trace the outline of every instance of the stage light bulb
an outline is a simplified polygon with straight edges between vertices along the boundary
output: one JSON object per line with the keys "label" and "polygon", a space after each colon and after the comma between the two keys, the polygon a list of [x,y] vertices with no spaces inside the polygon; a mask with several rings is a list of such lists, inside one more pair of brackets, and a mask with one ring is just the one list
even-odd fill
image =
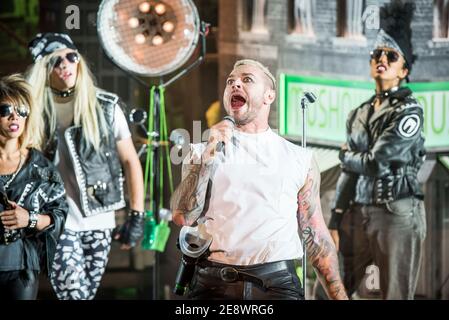
{"label": "stage light bulb", "polygon": [[162,28],[165,32],[170,33],[173,31],[175,26],[174,25],[171,21],[167,21],[163,23]]}
{"label": "stage light bulb", "polygon": [[[171,74],[185,65],[196,51],[202,26],[194,0],[101,0],[98,9],[96,27],[101,45],[108,57],[118,66],[126,72],[147,78],[153,77],[158,78],[162,76]],[[185,36],[184,29],[192,30],[189,35]],[[1,4],[5,0],[0,0]]]}
{"label": "stage light bulb", "polygon": [[139,26],[139,19],[135,17],[133,17],[128,20],[128,24],[130,28],[135,28]]}
{"label": "stage light bulb", "polygon": [[143,13],[146,13],[150,11],[150,3],[146,2],[142,2],[139,6],[139,10]]}
{"label": "stage light bulb", "polygon": [[162,44],[164,41],[162,37],[163,36],[157,35],[155,35],[152,40],[152,42],[154,46],[158,46]]}
{"label": "stage light bulb", "polygon": [[155,6],[155,10],[158,15],[163,15],[166,11],[166,6],[164,4],[160,3]]}
{"label": "stage light bulb", "polygon": [[146,37],[142,34],[137,34],[135,37],[135,41],[137,44],[141,44],[145,43]]}

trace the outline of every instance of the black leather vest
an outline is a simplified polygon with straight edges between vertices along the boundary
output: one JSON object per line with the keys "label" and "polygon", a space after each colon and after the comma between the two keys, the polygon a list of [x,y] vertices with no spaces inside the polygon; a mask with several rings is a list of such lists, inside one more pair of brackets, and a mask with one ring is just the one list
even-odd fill
{"label": "black leather vest", "polygon": [[[114,120],[114,111],[118,104],[119,100],[116,95],[102,91],[97,92],[97,98],[102,108],[108,127],[108,133],[101,136],[100,150],[96,151],[83,137],[82,126],[74,126],[67,128],[64,134],[74,169],[80,193],[81,212],[86,217],[105,212],[117,210],[122,208],[126,205],[124,197],[123,180],[124,182],[123,173],[116,146],[116,142],[113,130]],[[44,153],[50,160],[55,161],[57,150],[58,141],[57,134],[52,134],[46,147]]]}

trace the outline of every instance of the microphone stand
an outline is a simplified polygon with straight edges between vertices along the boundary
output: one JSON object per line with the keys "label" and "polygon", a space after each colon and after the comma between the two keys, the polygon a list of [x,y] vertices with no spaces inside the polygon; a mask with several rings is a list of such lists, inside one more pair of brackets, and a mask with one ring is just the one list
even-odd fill
{"label": "microphone stand", "polygon": [[[206,53],[206,37],[208,30],[208,24],[202,20],[200,25],[201,47],[200,54],[196,60],[171,78],[164,82],[162,78],[160,78],[160,85],[154,89],[154,104],[153,117],[155,131],[159,128],[161,119],[160,109],[161,101],[161,91],[181,77],[185,75],[204,60]],[[153,165],[149,173],[153,178],[153,185],[149,187],[154,189],[154,194],[152,209],[157,223],[159,223],[158,211],[161,205],[162,195],[159,193],[162,192],[160,183],[162,174],[164,173],[157,169],[162,168],[160,161],[160,153],[164,151],[159,148],[162,142],[166,141],[160,141],[160,131],[156,138],[156,142],[152,155]],[[159,279],[160,273],[160,253],[155,249],[154,254],[153,275],[152,273],[153,283],[153,300],[160,300],[160,283]],[[150,146],[148,146],[147,152],[151,152]]]}
{"label": "microphone stand", "polygon": [[[149,209],[153,211],[157,225],[159,222],[159,217],[158,212],[159,206],[164,204],[160,204],[160,175],[164,173],[159,171],[160,165],[159,161],[160,159],[160,153],[162,152],[160,143],[161,141],[160,136],[161,132],[157,132],[159,133],[156,138],[156,147],[153,147],[153,151],[152,156],[153,158],[152,169],[150,173],[153,177],[153,186],[149,186],[154,189],[154,198],[149,200],[152,201],[153,207]],[[154,251],[154,260],[152,277],[153,285],[153,300],[159,300],[160,285],[159,278],[159,273],[160,255],[158,251]],[[154,104],[155,106],[153,110],[154,128],[156,132],[160,127],[160,90],[157,86],[154,91]],[[160,83],[164,82],[160,78]],[[151,152],[148,149],[147,152]]]}
{"label": "microphone stand", "polygon": [[[306,99],[304,96],[301,100],[302,120],[302,142],[301,144],[303,148],[306,148],[306,124],[307,104]],[[306,287],[307,268],[306,270],[307,266],[306,259],[307,261],[306,251],[306,247],[304,239],[303,239],[302,243],[303,249],[302,267],[303,277],[303,282],[304,296],[306,295],[306,291],[307,285]]]}
{"label": "microphone stand", "polygon": [[[306,123],[307,107],[308,103],[314,103],[317,99],[317,97],[311,92],[304,92],[304,95],[301,100],[302,118],[302,147],[305,148],[307,147],[306,140]],[[306,288],[307,288],[306,284],[307,276],[307,264],[306,262],[307,258],[306,247],[304,239],[302,239],[303,251],[302,267],[303,269],[303,281],[304,291],[306,294]]]}

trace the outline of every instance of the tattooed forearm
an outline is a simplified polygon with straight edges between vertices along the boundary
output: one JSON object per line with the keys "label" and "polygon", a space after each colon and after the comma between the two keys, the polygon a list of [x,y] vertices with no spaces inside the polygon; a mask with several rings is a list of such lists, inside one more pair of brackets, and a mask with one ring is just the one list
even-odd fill
{"label": "tattooed forearm", "polygon": [[316,270],[320,280],[326,290],[329,297],[333,299],[347,299],[346,293],[339,274],[337,254],[331,238],[327,238],[324,234],[323,229],[321,237],[319,235],[320,231],[314,231],[310,226],[303,230],[303,238],[306,244],[307,256]]}
{"label": "tattooed forearm", "polygon": [[173,193],[171,200],[171,205],[172,209],[176,209],[184,212],[188,212],[194,209],[197,204],[196,195],[196,187],[198,183],[200,175],[201,165],[198,164],[190,166],[190,171]]}
{"label": "tattooed forearm", "polygon": [[189,164],[183,165],[183,179],[172,195],[170,203],[171,210],[179,212],[183,214],[187,224],[190,224],[197,220],[203,210],[206,199],[207,186],[209,181],[210,173],[210,167],[202,163]]}
{"label": "tattooed forearm", "polygon": [[317,203],[314,201],[312,201],[313,194],[319,194],[319,182],[314,184],[313,177],[310,173],[307,175],[305,184],[301,190],[298,195],[298,211],[304,215],[304,218],[310,219],[315,212],[317,208]]}
{"label": "tattooed forearm", "polygon": [[298,195],[298,221],[304,243],[306,248],[307,257],[311,262],[314,267],[323,286],[331,299],[348,299],[340,277],[337,254],[336,250],[322,216],[319,194],[320,177],[318,167],[314,159],[313,164],[307,177],[306,182]]}

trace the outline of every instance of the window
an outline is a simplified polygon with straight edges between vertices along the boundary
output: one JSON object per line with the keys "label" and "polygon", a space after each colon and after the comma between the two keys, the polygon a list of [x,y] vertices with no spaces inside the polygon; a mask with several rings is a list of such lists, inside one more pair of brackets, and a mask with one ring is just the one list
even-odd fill
{"label": "window", "polygon": [[251,27],[252,15],[253,5],[253,1],[251,0],[247,0],[245,1],[241,1],[242,7],[242,20],[241,29],[244,31],[250,31]]}
{"label": "window", "polygon": [[445,38],[449,38],[449,0],[434,0],[434,24],[433,37],[438,39]]}
{"label": "window", "polygon": [[266,26],[266,0],[253,0],[252,22],[251,27],[251,32],[256,33],[263,33],[267,31]]}
{"label": "window", "polygon": [[293,34],[299,34],[307,36],[313,36],[314,34],[312,23],[312,19],[315,8],[315,0],[289,0],[289,8],[288,12],[290,13],[289,20],[290,32]]}
{"label": "window", "polygon": [[363,38],[363,29],[362,18],[364,3],[364,1],[360,0],[337,0],[337,37],[354,38]]}
{"label": "window", "polygon": [[241,2],[243,6],[242,7],[242,30],[251,32],[252,33],[267,33],[266,22],[266,9],[267,0],[246,0]]}

